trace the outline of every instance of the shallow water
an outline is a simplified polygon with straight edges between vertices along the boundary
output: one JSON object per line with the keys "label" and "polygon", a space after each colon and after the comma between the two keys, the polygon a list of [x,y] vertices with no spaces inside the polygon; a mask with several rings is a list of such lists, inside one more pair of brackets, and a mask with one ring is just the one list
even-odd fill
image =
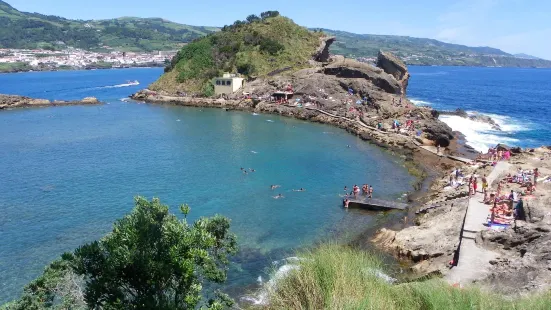
{"label": "shallow water", "polygon": [[[119,100],[156,79],[161,69],[132,69],[128,70],[32,73],[0,75],[0,93],[12,93],[52,99],[75,99],[94,95],[109,103],[101,106],[77,106],[0,111],[0,193],[0,303],[17,297],[25,283],[39,275],[45,265],[63,252],[100,237],[110,231],[112,223],[133,208],[132,196],[160,197],[176,213],[180,203],[191,205],[191,219],[218,213],[230,217],[243,252],[234,260],[229,280],[232,287],[254,284],[259,275],[265,275],[272,260],[281,259],[292,250],[328,237],[361,231],[373,224],[380,215],[364,212],[343,210],[340,205],[342,186],[365,183],[374,184],[376,196],[393,200],[410,189],[411,178],[397,158],[339,129],[271,115],[257,115],[219,110],[127,103]],[[141,82],[141,86],[111,87],[136,79]],[[253,168],[257,171],[243,175],[241,168]],[[282,185],[276,192],[269,189],[272,184]],[[276,200],[271,197],[280,193],[286,198]],[[301,187],[307,192],[292,192]]]}
{"label": "shallow water", "polygon": [[455,116],[442,116],[441,119],[453,129],[462,132],[466,137],[467,143],[479,151],[485,151],[491,146],[501,143],[524,147],[534,147],[551,144],[551,128],[547,123],[551,116],[551,102],[549,95],[551,91],[551,69],[503,68],[447,67],[423,67],[413,66],[409,67],[411,78],[408,88],[408,96],[417,105],[428,105],[440,110],[454,110],[458,108],[471,112],[478,112],[491,116],[501,127],[502,131],[496,131],[486,124],[475,122]]}

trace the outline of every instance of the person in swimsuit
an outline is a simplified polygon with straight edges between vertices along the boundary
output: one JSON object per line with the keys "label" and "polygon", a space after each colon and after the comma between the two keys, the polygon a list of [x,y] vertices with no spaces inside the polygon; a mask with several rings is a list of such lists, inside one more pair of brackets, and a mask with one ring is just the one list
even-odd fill
{"label": "person in swimsuit", "polygon": [[476,176],[473,180],[473,189],[475,195],[477,191],[477,179]]}
{"label": "person in swimsuit", "polygon": [[343,206],[344,208],[348,208],[350,200],[346,198],[346,199],[343,200]]}
{"label": "person in swimsuit", "polygon": [[482,179],[482,191],[485,195],[487,192],[488,184],[487,179],[485,174]]}
{"label": "person in swimsuit", "polygon": [[273,196],[274,199],[278,199],[283,198],[285,197],[281,194],[276,195],[278,196]]}
{"label": "person in swimsuit", "polygon": [[369,194],[368,198],[372,198],[373,192],[373,187],[371,186],[369,186]]}

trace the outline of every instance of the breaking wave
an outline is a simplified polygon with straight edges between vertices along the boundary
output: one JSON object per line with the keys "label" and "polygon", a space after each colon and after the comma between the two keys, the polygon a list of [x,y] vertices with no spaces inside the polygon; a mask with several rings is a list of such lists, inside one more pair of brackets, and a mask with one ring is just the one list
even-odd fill
{"label": "breaking wave", "polygon": [[[500,143],[517,145],[520,140],[513,137],[514,134],[520,131],[530,130],[529,124],[526,124],[519,120],[507,116],[492,114],[482,114],[490,117],[499,125],[502,130],[496,130],[489,123],[480,122],[454,115],[441,115],[440,119],[454,130],[462,133],[465,137],[467,144],[476,150],[482,152],[486,152],[490,148]],[[469,114],[474,114],[476,112],[466,112]]]}
{"label": "breaking wave", "polygon": [[416,106],[425,106],[432,105],[432,103],[431,102],[415,99],[409,99],[409,101],[413,103]]}

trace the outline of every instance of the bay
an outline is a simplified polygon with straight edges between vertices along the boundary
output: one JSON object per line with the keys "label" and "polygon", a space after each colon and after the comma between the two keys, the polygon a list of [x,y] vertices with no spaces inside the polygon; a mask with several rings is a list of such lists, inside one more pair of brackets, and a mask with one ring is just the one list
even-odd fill
{"label": "bay", "polygon": [[[159,197],[177,214],[179,204],[186,203],[191,206],[191,220],[220,213],[232,219],[232,231],[237,234],[242,253],[234,261],[228,282],[234,287],[254,284],[259,276],[268,274],[272,261],[283,258],[295,249],[311,245],[321,240],[360,232],[373,225],[380,216],[374,213],[342,210],[340,197],[343,187],[366,183],[374,185],[376,197],[395,199],[411,189],[412,179],[398,158],[339,129],[273,115],[253,115],[249,113],[208,109],[128,103],[120,100],[157,79],[162,69],[142,69],[25,73],[0,76],[0,92],[50,99],[68,100],[96,96],[107,104],[96,106],[73,106],[0,111],[0,241],[0,303],[16,298],[24,285],[41,273],[45,265],[65,251],[70,251],[84,243],[100,238],[110,231],[114,220],[133,210],[133,196]],[[126,81],[140,80],[141,86],[130,86]],[[285,199],[272,199],[278,193],[284,194]],[[273,192],[269,187],[276,184],[282,186]],[[292,192],[302,186],[307,192]],[[256,171],[244,174],[240,168]]]}

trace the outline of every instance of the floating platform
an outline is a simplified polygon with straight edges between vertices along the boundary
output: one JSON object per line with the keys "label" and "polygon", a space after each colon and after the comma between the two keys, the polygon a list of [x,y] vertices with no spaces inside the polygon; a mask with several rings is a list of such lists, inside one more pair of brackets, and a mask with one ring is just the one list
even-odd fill
{"label": "floating platform", "polygon": [[389,201],[372,198],[368,198],[364,196],[361,196],[356,199],[352,198],[349,198],[350,202],[349,203],[349,207],[358,207],[370,210],[377,211],[400,210],[405,210],[409,207],[407,204],[394,201]]}

